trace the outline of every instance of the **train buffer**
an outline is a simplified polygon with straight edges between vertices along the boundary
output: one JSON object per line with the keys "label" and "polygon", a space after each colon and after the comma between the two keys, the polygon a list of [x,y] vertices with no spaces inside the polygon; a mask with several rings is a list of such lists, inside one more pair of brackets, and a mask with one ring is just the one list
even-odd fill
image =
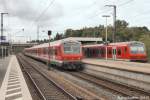
{"label": "train buffer", "polygon": [[32,100],[32,98],[26,83],[22,72],[21,70],[18,62],[16,56],[12,55],[9,62],[8,67],[6,71],[6,73],[1,86],[0,91],[0,100]]}

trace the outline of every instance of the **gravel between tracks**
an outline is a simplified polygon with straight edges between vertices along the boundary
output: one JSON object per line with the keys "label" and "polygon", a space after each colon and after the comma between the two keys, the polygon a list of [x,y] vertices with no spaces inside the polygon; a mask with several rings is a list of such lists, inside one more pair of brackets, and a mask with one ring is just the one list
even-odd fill
{"label": "gravel between tracks", "polygon": [[[36,61],[32,61],[32,63],[34,66],[35,64],[37,68],[38,66],[40,70],[41,66],[43,67],[42,70],[48,74],[49,74],[49,76],[55,80],[58,84],[62,84],[62,87],[66,89],[66,90],[70,92],[68,93],[74,94],[74,96],[81,98],[83,98],[90,99],[90,100],[94,98],[92,97],[95,97],[99,99],[101,97],[106,98],[104,99],[115,100],[122,95],[115,93],[111,92],[104,88],[99,86],[97,88],[97,85],[90,83],[87,82],[82,80],[83,79],[77,78],[68,74],[67,76],[67,72],[62,72],[52,69],[51,71],[47,71],[47,66],[45,66],[45,65],[41,63]],[[34,59],[28,58],[28,60],[32,60]],[[72,84],[75,83],[77,84]],[[79,92],[74,92],[77,91]],[[84,96],[83,94],[84,91]],[[70,73],[69,71],[68,73]],[[90,93],[90,97],[89,95]],[[106,97],[107,95],[107,99]],[[83,91],[80,91],[81,90]]]}
{"label": "gravel between tracks", "polygon": [[31,81],[30,82],[28,75],[27,77],[27,73],[26,75],[24,71],[23,74],[25,78],[26,83],[28,84],[28,89],[29,87],[30,93],[31,95],[33,100],[41,100],[41,99],[33,85]]}
{"label": "gravel between tracks", "polygon": [[89,91],[85,88],[81,86],[78,86],[75,82],[75,84],[61,75],[57,73],[53,70],[49,71],[48,72],[47,67],[46,65],[36,61],[30,58],[26,57],[26,59],[28,59],[32,65],[36,66],[38,69],[42,71],[47,75],[53,80],[55,80],[55,82],[62,86],[66,91],[73,95],[77,97],[91,100],[92,98],[92,100],[95,99],[99,99],[103,100],[105,98],[102,98],[102,97],[95,94]]}
{"label": "gravel between tracks", "polygon": [[20,57],[19,56],[19,60],[22,65],[23,65],[25,71],[26,71],[30,74],[34,81],[37,85],[43,94],[46,100],[75,100],[59,88],[52,82],[46,78],[36,70],[34,69],[32,65],[29,64],[31,63],[26,63],[28,62],[24,59],[26,58]]}

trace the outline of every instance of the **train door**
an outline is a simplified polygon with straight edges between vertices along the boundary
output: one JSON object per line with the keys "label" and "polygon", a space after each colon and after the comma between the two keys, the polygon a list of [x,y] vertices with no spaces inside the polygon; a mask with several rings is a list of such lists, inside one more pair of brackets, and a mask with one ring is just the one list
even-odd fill
{"label": "train door", "polygon": [[112,50],[112,54],[113,60],[116,60],[116,47],[113,47]]}

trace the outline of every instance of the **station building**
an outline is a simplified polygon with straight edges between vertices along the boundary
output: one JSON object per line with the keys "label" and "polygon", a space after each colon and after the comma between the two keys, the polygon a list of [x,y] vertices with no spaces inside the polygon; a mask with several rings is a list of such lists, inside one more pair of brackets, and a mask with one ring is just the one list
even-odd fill
{"label": "station building", "polygon": [[21,43],[17,42],[19,43],[15,42],[17,43],[11,43],[10,45],[10,49],[12,50],[10,50],[12,54],[16,54],[21,52],[25,49],[23,48],[28,48],[33,46],[38,44],[36,43]]}

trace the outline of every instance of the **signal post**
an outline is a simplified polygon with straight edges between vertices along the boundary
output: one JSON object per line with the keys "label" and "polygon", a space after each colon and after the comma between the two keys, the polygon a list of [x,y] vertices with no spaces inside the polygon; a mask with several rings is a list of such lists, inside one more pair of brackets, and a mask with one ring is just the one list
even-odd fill
{"label": "signal post", "polygon": [[47,63],[48,67],[48,70],[51,70],[50,57],[50,39],[52,38],[50,38],[52,31],[50,30],[48,31],[49,41],[48,54],[48,58],[49,58]]}

